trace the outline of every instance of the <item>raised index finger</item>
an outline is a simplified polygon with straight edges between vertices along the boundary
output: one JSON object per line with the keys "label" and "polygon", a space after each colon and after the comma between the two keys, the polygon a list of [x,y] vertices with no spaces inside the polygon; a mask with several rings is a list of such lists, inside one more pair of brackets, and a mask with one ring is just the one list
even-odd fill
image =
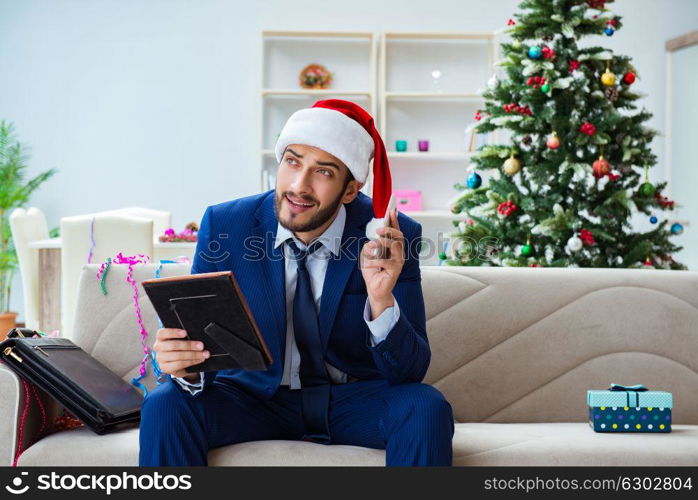
{"label": "raised index finger", "polygon": [[377,232],[380,237],[395,240],[403,240],[404,236],[401,231],[397,228],[388,227],[378,228]]}
{"label": "raised index finger", "polygon": [[396,207],[392,212],[391,215],[391,221],[392,227],[393,227],[399,230],[400,228],[398,220],[398,211]]}

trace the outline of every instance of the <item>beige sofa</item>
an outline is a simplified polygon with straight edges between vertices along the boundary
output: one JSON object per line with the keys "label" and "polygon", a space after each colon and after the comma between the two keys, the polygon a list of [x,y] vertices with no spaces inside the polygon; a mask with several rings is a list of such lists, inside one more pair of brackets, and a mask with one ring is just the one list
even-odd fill
{"label": "beige sofa", "polygon": [[[454,440],[454,465],[698,465],[698,272],[594,269],[422,267],[422,275],[432,359],[425,381],[443,392],[452,405],[457,422]],[[75,341],[128,381],[137,372],[141,353],[132,297],[123,266],[113,266],[107,277],[108,297],[101,295],[93,264],[82,271]],[[592,432],[587,422],[586,389],[605,389],[611,382],[646,386],[674,393],[673,430],[670,434],[621,433],[605,434]],[[85,427],[46,435],[21,454],[17,465],[138,465],[138,428],[132,428],[99,437]],[[384,450],[291,441],[258,441],[227,446],[209,451],[210,465],[384,465]],[[0,365],[0,380],[4,389],[0,394],[0,454],[3,464],[10,464],[18,443],[18,424],[24,401],[22,385],[11,371]],[[152,341],[157,325],[152,307],[140,288],[142,314]],[[38,413],[34,407],[23,433],[26,442],[37,430]],[[154,275],[155,265],[137,267],[133,275],[139,282]],[[164,267],[162,276],[188,273],[188,269],[173,263]],[[50,416],[60,409],[52,404]]]}

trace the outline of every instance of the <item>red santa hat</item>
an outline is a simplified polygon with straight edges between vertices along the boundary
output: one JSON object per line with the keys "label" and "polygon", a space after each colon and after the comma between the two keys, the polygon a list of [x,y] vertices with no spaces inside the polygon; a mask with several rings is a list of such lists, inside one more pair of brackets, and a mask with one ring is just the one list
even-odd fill
{"label": "red santa hat", "polygon": [[349,101],[337,99],[329,99],[316,102],[312,107],[298,110],[289,117],[277,140],[275,148],[276,160],[280,162],[288,144],[303,144],[319,148],[333,155],[345,164],[356,180],[365,183],[369,172],[369,162],[373,158],[373,203],[374,219],[368,226],[375,226],[378,219],[382,220],[385,214],[392,190],[388,158],[383,141],[378,132],[371,115],[358,105]]}

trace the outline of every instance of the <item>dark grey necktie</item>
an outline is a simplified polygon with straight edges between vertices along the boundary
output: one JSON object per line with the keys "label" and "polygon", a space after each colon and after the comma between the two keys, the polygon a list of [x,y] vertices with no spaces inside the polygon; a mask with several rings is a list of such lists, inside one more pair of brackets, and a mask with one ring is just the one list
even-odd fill
{"label": "dark grey necktie", "polygon": [[306,266],[306,257],[321,247],[321,241],[314,241],[307,250],[301,250],[291,238],[287,242],[297,263],[298,274],[293,304],[293,322],[295,339],[300,355],[300,374],[303,413],[305,425],[305,433],[302,439],[325,444],[330,442],[328,418],[330,395],[330,378],[324,360],[319,330],[318,313],[313,295],[309,273]]}

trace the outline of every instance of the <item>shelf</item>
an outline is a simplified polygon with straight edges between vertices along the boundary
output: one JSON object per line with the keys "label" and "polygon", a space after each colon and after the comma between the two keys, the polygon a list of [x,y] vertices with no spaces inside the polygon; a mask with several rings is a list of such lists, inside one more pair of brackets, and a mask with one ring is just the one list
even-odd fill
{"label": "shelf", "polygon": [[[473,153],[461,152],[395,152],[389,151],[387,152],[389,159],[398,159],[443,160],[447,160],[460,161],[469,159]],[[261,151],[262,156],[268,156],[275,157],[275,151],[271,149],[265,149]]]}
{"label": "shelf", "polygon": [[262,32],[263,37],[297,38],[358,38],[362,39],[364,38],[371,39],[374,33],[368,32],[343,32],[339,31],[335,32],[309,31],[291,31],[271,30],[267,30]]}
{"label": "shelf", "polygon": [[458,214],[454,214],[447,210],[426,210],[424,211],[403,211],[404,214],[414,218],[442,218],[455,219],[455,220],[468,218],[467,214],[460,213]]}
{"label": "shelf", "polygon": [[482,95],[475,93],[442,92],[385,92],[384,96],[387,99],[430,99],[435,98],[447,100],[448,99],[463,100],[472,100],[485,101]]}
{"label": "shelf", "polygon": [[264,96],[298,96],[321,95],[359,95],[371,97],[373,93],[369,91],[355,91],[335,89],[262,89],[261,94]]}
{"label": "shelf", "polygon": [[452,160],[457,161],[469,159],[473,153],[463,152],[401,152],[389,151],[388,154],[389,159],[412,159],[443,160]]}
{"label": "shelf", "polygon": [[418,33],[412,32],[397,32],[393,31],[385,34],[385,39],[393,41],[401,39],[410,40],[439,39],[462,40],[491,40],[495,37],[492,33],[484,32],[477,33],[477,32],[466,33],[456,32],[422,32]]}

